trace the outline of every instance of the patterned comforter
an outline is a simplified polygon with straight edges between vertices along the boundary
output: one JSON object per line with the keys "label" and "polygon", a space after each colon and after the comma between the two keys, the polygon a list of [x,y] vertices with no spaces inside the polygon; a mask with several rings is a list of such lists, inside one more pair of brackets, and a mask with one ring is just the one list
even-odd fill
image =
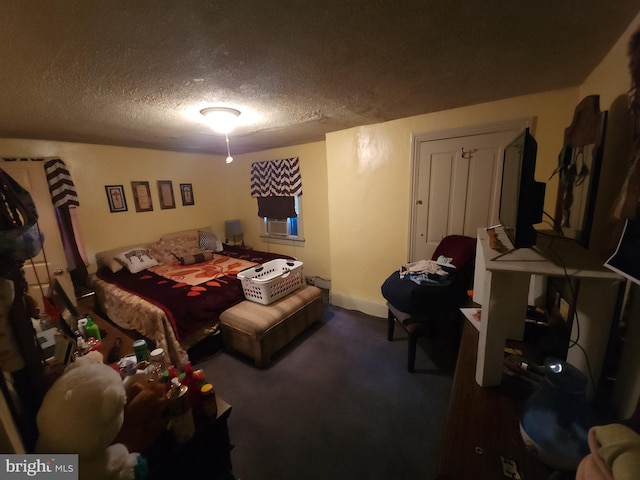
{"label": "patterned comforter", "polygon": [[242,286],[236,275],[242,270],[273,259],[287,257],[282,255],[231,247],[207,261],[192,265],[169,264],[155,266],[134,275],[125,270],[115,273],[103,267],[92,276],[92,282],[100,308],[109,319],[124,329],[135,330],[154,342],[157,347],[164,349],[172,363],[180,367],[189,359],[186,350],[218,328],[219,315],[228,308],[244,300]]}

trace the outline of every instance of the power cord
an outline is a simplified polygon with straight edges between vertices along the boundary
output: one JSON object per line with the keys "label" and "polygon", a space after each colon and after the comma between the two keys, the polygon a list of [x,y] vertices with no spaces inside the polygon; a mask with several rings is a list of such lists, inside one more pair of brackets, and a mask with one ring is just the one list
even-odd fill
{"label": "power cord", "polygon": [[[538,232],[541,235],[551,238],[549,245],[549,249],[554,255],[559,262],[562,268],[569,287],[572,303],[577,303],[577,293],[574,286],[573,281],[568,273],[566,266],[561,256],[553,248],[553,243],[557,238],[569,239],[563,235],[559,236],[546,234]],[[596,385],[592,371],[590,361],[587,352],[579,343],[581,332],[579,315],[576,309],[573,313],[576,325],[576,339],[570,339],[569,348],[578,347],[582,352],[584,356],[589,376],[590,381],[594,391],[596,390]]]}

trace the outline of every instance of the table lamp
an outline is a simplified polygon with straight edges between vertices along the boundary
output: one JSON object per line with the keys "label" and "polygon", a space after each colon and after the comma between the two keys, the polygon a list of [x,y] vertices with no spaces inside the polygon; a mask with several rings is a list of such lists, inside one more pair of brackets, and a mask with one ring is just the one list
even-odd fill
{"label": "table lamp", "polygon": [[225,220],[225,231],[226,243],[229,243],[229,238],[233,237],[234,246],[236,243],[236,237],[240,236],[242,239],[242,244],[244,247],[243,231],[242,222],[238,219],[231,220]]}

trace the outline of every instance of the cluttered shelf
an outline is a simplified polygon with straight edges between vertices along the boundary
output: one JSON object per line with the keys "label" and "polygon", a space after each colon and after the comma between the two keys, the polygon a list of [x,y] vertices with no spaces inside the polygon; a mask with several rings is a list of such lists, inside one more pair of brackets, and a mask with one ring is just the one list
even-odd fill
{"label": "cluttered shelf", "polygon": [[119,350],[119,354],[118,358],[123,355],[134,351],[133,346],[133,342],[141,336],[137,332],[123,329],[104,317],[101,313],[95,306],[95,300],[94,296],[88,296],[78,299],[78,311],[82,316],[90,315],[98,326],[101,333],[101,341],[102,345],[100,350],[103,354],[106,360],[111,351]]}
{"label": "cluttered shelf", "polygon": [[578,349],[570,349],[567,353],[567,361],[587,375],[592,375],[594,385],[598,383],[622,277],[604,267],[594,254],[568,239],[546,235],[538,235],[539,240],[533,248],[513,248],[504,230],[499,228],[494,232],[505,246],[504,251],[491,249],[488,229],[478,229],[474,280],[474,301],[482,305],[483,326],[476,370],[476,381],[483,386],[497,386],[502,379],[504,345],[507,338],[523,339],[525,323],[520,318],[527,307],[532,277],[561,279],[579,282],[579,292],[571,297],[571,307],[580,320],[571,326],[572,332],[565,345],[569,344],[569,338],[578,338],[582,332],[585,353]]}
{"label": "cluttered shelf", "polygon": [[[166,417],[148,418],[151,422],[147,426],[141,418],[145,417],[140,409],[147,410],[147,407],[140,407],[141,403],[137,403],[134,417],[129,417],[129,410],[125,409],[125,423],[114,442],[124,442],[131,451],[140,452],[147,462],[149,480],[173,479],[181,476],[194,477],[207,471],[208,478],[229,480],[234,478],[232,473],[230,436],[227,422],[232,410],[231,405],[213,392],[215,409],[209,408],[198,413],[191,407],[186,411],[180,410],[180,419],[187,415],[193,415],[192,431],[185,427],[178,428],[178,422],[174,418],[175,426],[170,428]],[[105,363],[113,363],[113,359],[108,358],[113,355],[130,358],[132,354],[138,355],[135,340],[141,338],[139,333],[120,328],[98,312],[91,296],[78,299],[78,312],[85,317],[90,316],[98,327],[101,335],[99,350],[104,356]],[[146,372],[142,377],[138,374],[124,379],[125,389],[129,397],[129,389],[136,392],[142,388],[140,383],[138,389],[132,384],[150,375]],[[179,403],[168,400],[166,413],[173,419]],[[135,398],[149,399],[156,390],[152,389],[139,394]],[[148,412],[154,412],[156,404],[149,402]],[[127,408],[133,408],[131,399],[127,399]],[[158,425],[168,425],[160,430]],[[129,378],[136,380],[127,384]],[[180,408],[186,405],[182,402]]]}

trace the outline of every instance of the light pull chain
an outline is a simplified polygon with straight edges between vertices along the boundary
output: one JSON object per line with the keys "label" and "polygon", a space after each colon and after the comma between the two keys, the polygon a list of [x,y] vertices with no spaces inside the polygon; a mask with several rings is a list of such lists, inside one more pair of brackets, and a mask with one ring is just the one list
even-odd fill
{"label": "light pull chain", "polygon": [[228,164],[233,162],[233,158],[230,153],[230,151],[228,135],[226,132],[225,135],[227,150],[228,155],[225,161]]}

